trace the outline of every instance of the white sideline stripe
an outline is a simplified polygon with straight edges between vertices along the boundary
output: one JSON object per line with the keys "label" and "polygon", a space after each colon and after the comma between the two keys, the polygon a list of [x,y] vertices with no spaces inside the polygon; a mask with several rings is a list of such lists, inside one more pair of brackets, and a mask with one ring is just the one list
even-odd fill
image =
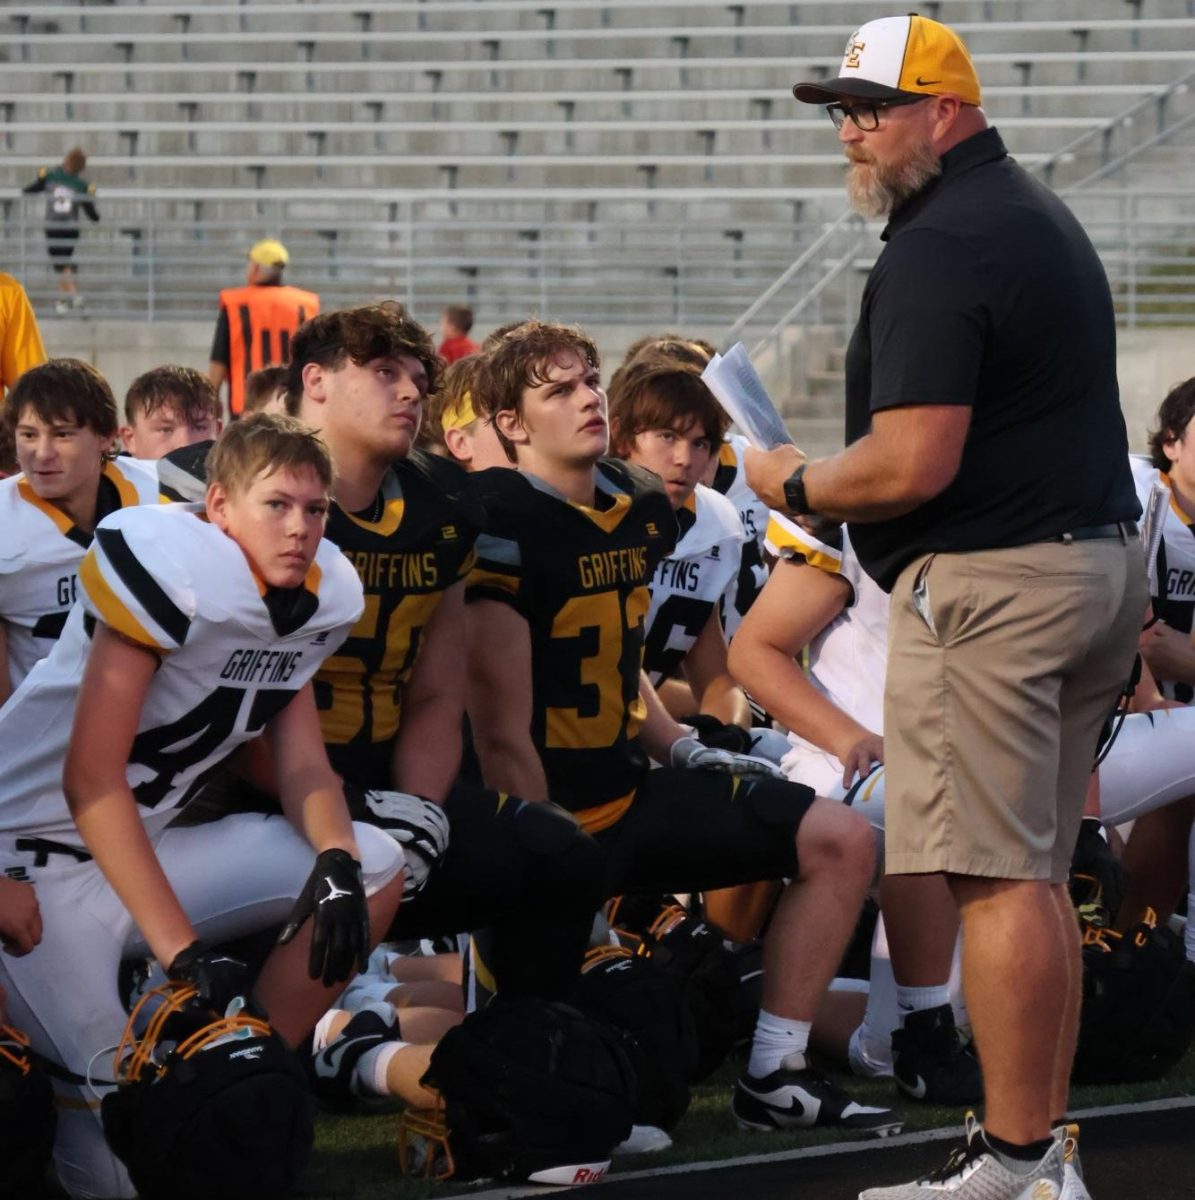
{"label": "white sideline stripe", "polygon": [[[960,1125],[896,1135],[885,1138],[871,1138],[705,1162],[694,1162],[632,1172],[610,1173],[605,1181],[613,1183],[673,1175],[829,1156],[927,1143],[960,1137]],[[1122,1115],[1156,1112],[1195,1107],[1195,1095],[1099,1107],[1075,1111],[1067,1116],[1076,1121]],[[486,1191],[466,1193],[470,1200],[494,1200],[550,1194],[545,1185],[511,1185]]]}

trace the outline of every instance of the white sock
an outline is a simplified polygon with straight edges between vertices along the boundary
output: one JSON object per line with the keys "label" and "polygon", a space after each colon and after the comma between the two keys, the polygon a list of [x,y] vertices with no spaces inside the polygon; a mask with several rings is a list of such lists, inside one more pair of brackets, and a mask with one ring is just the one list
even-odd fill
{"label": "white sock", "polygon": [[384,1043],[364,1053],[354,1068],[354,1081],[358,1094],[385,1096],[390,1094],[387,1079],[388,1064],[397,1052],[409,1044],[402,1041],[393,1041]]}
{"label": "white sock", "polygon": [[1195,890],[1188,895],[1188,915],[1184,930],[1184,942],[1187,960],[1195,963]]}
{"label": "white sock", "polygon": [[950,991],[948,981],[940,985],[928,987],[903,987],[897,983],[896,987],[897,1008],[903,1025],[904,1018],[911,1012],[924,1011],[950,1004]]}
{"label": "white sock", "polygon": [[808,1044],[811,1026],[811,1022],[790,1020],[774,1015],[761,1008],[756,1024],[747,1073],[755,1078],[759,1078],[781,1068],[802,1069],[805,1065],[805,1054]]}

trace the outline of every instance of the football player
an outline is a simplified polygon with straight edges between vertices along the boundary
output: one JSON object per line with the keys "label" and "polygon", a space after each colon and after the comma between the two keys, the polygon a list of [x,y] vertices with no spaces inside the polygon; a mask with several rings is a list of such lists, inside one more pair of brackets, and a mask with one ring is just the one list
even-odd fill
{"label": "football player", "polygon": [[[1152,492],[1159,488],[1167,492],[1161,536],[1153,562],[1149,563],[1152,617],[1141,640],[1140,651],[1166,701],[1189,704],[1195,696],[1195,538],[1191,535],[1195,516],[1195,381],[1192,377],[1171,390],[1158,409],[1156,430],[1151,432],[1148,456],[1130,456],[1139,501],[1146,506]],[[1148,814],[1133,827],[1123,859],[1130,876],[1119,927],[1126,928],[1146,906],[1166,914],[1172,913],[1188,877],[1187,844],[1192,837],[1195,795]]]}
{"label": "football player", "polygon": [[91,365],[74,359],[55,359],[23,373],[5,400],[3,424],[15,442],[20,475],[0,481],[0,524],[5,532],[0,549],[0,704],[56,642],[77,593],[77,568],[92,540],[94,527],[105,515],[131,505],[158,501],[157,475],[129,460],[111,457],[118,426],[117,406],[107,382]]}
{"label": "football player", "polygon": [[[825,1122],[880,1135],[900,1127],[891,1111],[861,1106],[808,1069],[805,1054],[812,1017],[854,927],[874,866],[870,830],[848,807],[815,797],[811,789],[775,780],[771,763],[703,746],[667,714],[641,670],[648,584],[657,565],[676,545],[677,521],[660,480],[637,466],[606,458],[609,431],[596,347],[580,330],[528,320],[485,354],[473,399],[491,419],[518,471],[495,469],[474,476],[489,513],[468,587],[470,718],[486,783],[535,801],[565,805],[597,841],[605,858],[605,892],[690,891],[769,879],[794,878],[777,905],[766,941],[764,1001],[746,1071],[735,1089],[734,1116],[744,1127],[766,1129]],[[669,766],[649,771],[648,755]]]}
{"label": "football player", "polygon": [[150,370],[137,377],[127,391],[125,401],[125,423],[120,430],[121,441],[127,454],[135,458],[147,460],[158,459],[175,449],[216,438],[222,427],[222,407],[216,391],[207,376],[191,368],[175,365],[164,365]]}
{"label": "football player", "polygon": [[700,483],[725,433],[726,417],[701,380],[699,370],[661,355],[642,352],[615,375],[609,398],[611,449],[615,455],[659,475],[679,526],[680,538],[673,552],[660,560],[649,586],[651,600],[645,624],[643,666],[654,686],[683,671],[698,710],[731,725],[750,726],[750,714],[746,699],[728,672],[725,639],[717,604],[731,581],[737,578],[744,535],[734,506],[724,497]]}
{"label": "football player", "polygon": [[[287,921],[281,940],[257,979],[253,998],[268,1011],[275,1030],[292,1046],[309,1033],[343,981],[367,959],[371,942],[389,925],[401,894],[403,855],[390,837],[350,821],[341,787],[322,749],[310,681],[318,665],[338,646],[363,609],[360,582],[337,549],[322,539],[332,473],[326,449],[317,438],[286,418],[255,416],[236,425],[212,451],[205,507],[143,505],[111,514],[100,525],[79,570],[79,598],[53,651],[0,712],[0,755],[6,767],[0,794],[0,866],[6,875],[36,883],[44,938],[33,954],[0,960],[10,1015],[54,1068],[61,1108],[55,1153],[59,1179],[72,1197],[132,1196],[127,1173],[105,1144],[96,1097],[111,1086],[99,1057],[117,1043],[127,1019],[118,994],[117,969],[122,956],[153,955],[170,979],[191,982],[203,1006],[220,1014],[247,989],[244,966],[208,945]],[[170,820],[211,771],[239,746],[261,734],[272,755],[285,818],[243,814],[198,827],[171,827]]]}
{"label": "football player", "polygon": [[449,365],[438,389],[428,400],[428,410],[421,436],[427,436],[429,447],[452,458],[467,470],[480,470],[495,466],[509,466],[508,461],[489,421],[477,415],[472,404],[471,390],[479,359],[475,354]]}
{"label": "football player", "polygon": [[600,853],[566,812],[458,784],[465,692],[464,579],[475,560],[474,542],[485,518],[467,474],[452,462],[413,448],[426,397],[436,386],[441,365],[427,332],[396,303],[325,313],[302,326],[291,343],[291,412],[322,433],[336,466],[336,482],[327,531],[356,570],[365,588],[366,610],[338,653],[322,666],[314,684],[324,738],[334,768],[360,789],[398,789],[402,797],[364,804],[358,814],[402,833],[409,822],[448,818],[447,852],[433,862],[407,843],[411,881],[392,936],[405,939],[492,929],[488,963],[502,992],[562,999],[572,988],[601,896]]}

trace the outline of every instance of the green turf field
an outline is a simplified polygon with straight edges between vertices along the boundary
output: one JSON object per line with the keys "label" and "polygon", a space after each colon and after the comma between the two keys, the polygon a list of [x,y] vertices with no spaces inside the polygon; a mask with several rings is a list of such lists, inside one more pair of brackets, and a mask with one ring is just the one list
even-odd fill
{"label": "green turf field", "polygon": [[[312,1200],[414,1200],[431,1196],[447,1196],[471,1189],[405,1180],[399,1173],[395,1157],[396,1110],[368,1115],[322,1115],[317,1127],[316,1149],[303,1193]],[[729,1095],[737,1069],[729,1063],[708,1082],[695,1089],[690,1110],[674,1132],[672,1150],[654,1155],[618,1160],[615,1171],[690,1162],[704,1162],[828,1142],[848,1136],[816,1131],[787,1134],[748,1134],[737,1131],[729,1112]],[[1195,1050],[1164,1080],[1146,1084],[1076,1087],[1072,1094],[1072,1107],[1076,1109],[1195,1094]],[[905,1118],[906,1130],[929,1129],[961,1123],[961,1112],[896,1099],[892,1083],[838,1078],[859,1101],[897,1106]]]}

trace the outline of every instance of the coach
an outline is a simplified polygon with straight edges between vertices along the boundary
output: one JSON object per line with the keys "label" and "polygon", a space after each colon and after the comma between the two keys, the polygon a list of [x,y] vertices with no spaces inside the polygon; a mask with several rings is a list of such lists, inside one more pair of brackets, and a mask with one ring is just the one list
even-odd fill
{"label": "coach", "polygon": [[[1081,969],[1076,925],[1065,886],[1099,729],[1129,671],[1147,595],[1115,368],[1116,333],[1110,292],[1100,260],[1065,204],[1014,163],[983,113],[978,78],[962,40],[942,24],[914,15],[872,20],[850,37],[838,78],[794,87],[799,101],[826,105],[848,160],[849,199],[866,217],[888,216],[883,249],[866,286],[846,361],[846,450],[810,464],[793,446],[748,455],[750,485],[773,507],[846,521],[864,569],[893,596],[884,720],[888,782],[887,870],[896,874],[945,873],[964,918],[964,989],[985,1079],[986,1122],[967,1147],[955,1198],[1019,1196],[1039,1177],[1060,1188],[1063,1137],[1053,1126],[1064,1113],[1080,1003]],[[937,1195],[930,1185],[868,1191],[866,1197]]]}

